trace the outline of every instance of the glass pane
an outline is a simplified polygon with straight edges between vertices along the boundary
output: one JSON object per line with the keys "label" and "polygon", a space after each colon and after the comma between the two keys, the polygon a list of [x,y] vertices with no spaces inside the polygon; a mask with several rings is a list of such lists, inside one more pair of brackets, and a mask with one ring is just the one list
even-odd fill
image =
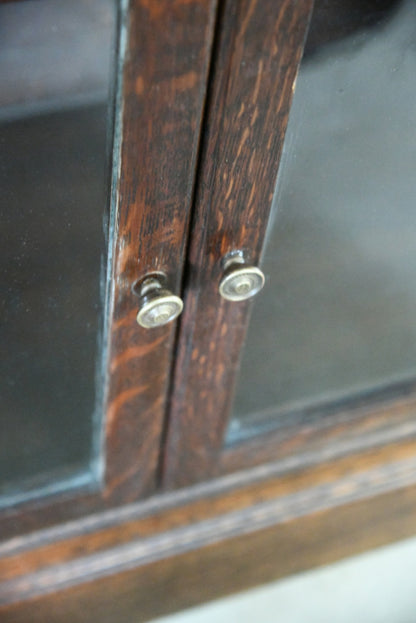
{"label": "glass pane", "polygon": [[0,265],[0,341],[2,352],[0,367],[0,481],[1,502],[6,503],[42,488],[46,491],[96,480],[99,458],[100,401],[101,388],[95,384],[100,371],[100,346],[103,318],[105,256],[104,221],[106,217],[109,180],[109,120],[115,49],[116,9],[114,0],[39,0],[0,4],[0,220],[1,224]]}
{"label": "glass pane", "polygon": [[269,227],[263,267],[268,280],[254,307],[242,361],[228,441],[236,440],[293,421],[293,413],[372,392],[416,375],[416,206],[416,3],[411,1],[317,1],[305,54],[298,78]]}

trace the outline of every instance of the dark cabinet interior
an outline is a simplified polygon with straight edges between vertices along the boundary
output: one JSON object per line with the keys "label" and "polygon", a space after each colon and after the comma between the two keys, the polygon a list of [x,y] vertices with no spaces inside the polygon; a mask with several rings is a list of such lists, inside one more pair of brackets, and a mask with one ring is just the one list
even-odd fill
{"label": "dark cabinet interior", "polygon": [[[124,0],[60,2],[19,0],[0,4],[1,56],[0,130],[2,195],[2,371],[0,386],[0,609],[2,621],[82,622],[96,616],[106,623],[142,620],[308,568],[411,535],[416,502],[415,404],[416,338],[412,316],[416,277],[414,198],[415,194],[414,82],[416,9],[410,0],[315,0]],[[155,327],[141,326],[136,316],[150,301]],[[236,275],[237,301],[223,296],[225,279]],[[165,307],[175,296],[184,310],[170,322]]]}
{"label": "dark cabinet interior", "polygon": [[0,139],[1,143],[2,299],[1,341],[3,352],[0,393],[3,433],[1,437],[0,504],[10,504],[34,492],[65,489],[72,483],[97,479],[97,439],[102,400],[94,379],[101,372],[105,286],[106,238],[102,222],[106,218],[111,134],[113,63],[116,41],[116,14],[112,2],[58,3],[41,0],[37,2],[3,3],[0,8],[1,56]]}

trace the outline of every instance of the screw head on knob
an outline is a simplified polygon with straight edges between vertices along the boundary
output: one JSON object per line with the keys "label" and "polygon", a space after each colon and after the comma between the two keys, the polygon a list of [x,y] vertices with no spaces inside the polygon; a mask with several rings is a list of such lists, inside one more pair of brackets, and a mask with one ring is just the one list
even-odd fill
{"label": "screw head on knob", "polygon": [[137,321],[139,325],[145,328],[157,328],[165,325],[177,318],[183,310],[183,303],[181,299],[163,286],[163,284],[159,278],[153,276],[145,279],[139,288],[140,306],[137,316]]}
{"label": "screw head on knob", "polygon": [[227,266],[223,277],[220,282],[219,291],[221,296],[228,301],[242,301],[253,297],[262,289],[265,279],[263,272],[259,268],[252,266],[248,266],[238,261],[231,261]]}

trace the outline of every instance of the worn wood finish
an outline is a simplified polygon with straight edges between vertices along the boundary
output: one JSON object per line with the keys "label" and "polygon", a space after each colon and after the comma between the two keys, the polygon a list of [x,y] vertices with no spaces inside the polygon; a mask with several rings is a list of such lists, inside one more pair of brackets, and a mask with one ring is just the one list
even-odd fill
{"label": "worn wood finish", "polygon": [[416,508],[415,447],[413,443],[384,448],[381,452],[369,452],[279,477],[263,468],[246,475],[246,483],[235,475],[218,481],[214,491],[213,484],[194,487],[194,499],[182,492],[167,495],[152,507],[151,500],[125,508],[125,513],[112,511],[56,529],[13,540],[1,546],[0,581],[0,617],[2,621],[85,622],[92,614],[109,623],[146,619],[276,578],[411,535],[415,532],[414,515]]}
{"label": "worn wood finish", "polygon": [[103,490],[95,492],[73,491],[54,498],[33,501],[5,511],[0,528],[3,537],[87,513],[94,509],[133,501],[155,489],[175,329],[174,324],[155,330],[142,329],[137,323],[138,299],[132,292],[132,284],[150,271],[165,271],[172,291],[180,291],[184,254],[194,182],[195,170],[216,12],[216,0],[131,0],[122,40],[127,37],[125,60],[122,70],[121,105],[121,154],[116,192],[117,202],[114,226],[109,327],[105,467]]}
{"label": "worn wood finish", "polygon": [[165,273],[172,291],[179,292],[192,194],[200,125],[205,97],[206,84],[215,14],[215,1],[207,0],[163,0],[156,3],[148,0],[134,0],[132,5],[128,51],[124,70],[122,143],[118,217],[115,235],[113,307],[110,322],[111,329],[108,409],[106,423],[107,448],[106,452],[105,495],[117,501],[131,501],[155,488],[172,354],[175,324],[152,330],[139,327],[136,321],[138,303],[131,286],[147,274],[155,271]]}
{"label": "worn wood finish", "polygon": [[165,468],[165,485],[172,487],[208,478],[216,473],[238,357],[246,326],[249,303],[229,303],[220,298],[218,287],[222,274],[222,257],[233,250],[242,249],[253,264],[258,264],[272,199],[296,73],[301,56],[312,6],[312,0],[226,0],[222,6],[223,12],[209,99],[209,107],[200,169],[190,250],[184,315],[181,324]]}
{"label": "worn wood finish", "polygon": [[[180,536],[184,530],[194,530],[193,526],[221,524],[223,517],[237,516],[242,513],[246,516],[253,512],[257,516],[260,506],[266,511],[265,520],[277,521],[275,513],[281,518],[294,512],[293,502],[296,498],[296,513],[308,514],[317,507],[321,508],[376,495],[384,491],[404,486],[415,481],[415,441],[393,445],[379,450],[373,450],[322,464],[310,464],[289,473],[278,462],[181,491],[157,496],[149,500],[114,510],[104,512],[59,526],[11,539],[0,544],[0,581],[5,582],[62,563],[134,542],[138,539],[155,539],[160,543],[175,547],[174,538],[166,540],[166,534],[173,535],[172,530],[180,529],[178,543],[183,542]],[[238,532],[234,524],[233,533]]]}

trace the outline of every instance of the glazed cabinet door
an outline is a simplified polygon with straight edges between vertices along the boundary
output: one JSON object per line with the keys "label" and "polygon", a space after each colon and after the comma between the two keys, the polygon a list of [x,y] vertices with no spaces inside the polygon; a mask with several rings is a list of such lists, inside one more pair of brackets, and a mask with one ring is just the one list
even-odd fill
{"label": "glazed cabinet door", "polygon": [[[0,520],[0,618],[7,623],[87,623],[94,617],[105,623],[141,621],[320,565],[414,534],[416,499],[415,404],[416,334],[413,313],[416,288],[415,131],[416,4],[411,0],[157,0],[135,0],[116,8],[112,0],[42,1],[0,3],[1,51],[13,43],[33,60],[30,71],[6,72],[26,78],[18,98],[42,98],[42,84],[64,86],[65,106],[57,106],[56,93],[47,107],[3,104],[0,145],[9,147],[0,171],[4,178],[2,226],[6,227],[2,269],[11,288],[5,302],[12,376],[2,375],[2,454],[20,465],[0,473],[4,506]],[[93,53],[94,63],[68,63],[73,49]],[[38,57],[49,38],[55,36],[51,68]],[[49,436],[55,459],[33,445]],[[18,61],[20,54],[4,52],[0,68]],[[18,89],[13,79],[0,96]],[[108,242],[100,232],[104,211]],[[71,42],[87,30],[84,45]],[[74,401],[84,404],[76,420]],[[36,45],[28,45],[39,27]],[[100,273],[100,249],[106,257]]]}
{"label": "glazed cabinet door", "polygon": [[332,2],[246,0],[240,1],[224,2],[197,192],[187,282],[165,466],[165,485],[171,488],[267,463],[280,473],[371,449],[407,445],[415,439],[416,335],[413,316],[416,287],[415,140],[414,130],[415,10],[413,2],[339,0]]}
{"label": "glazed cabinet door", "polygon": [[[153,492],[156,486],[176,323],[168,323],[180,310],[180,290],[216,9],[214,0],[168,1],[125,0],[23,1],[0,4],[0,76],[1,86],[0,105],[2,261],[1,341],[3,357],[0,384],[0,496],[2,536],[131,501]],[[143,298],[142,281],[151,274],[153,278]]]}

